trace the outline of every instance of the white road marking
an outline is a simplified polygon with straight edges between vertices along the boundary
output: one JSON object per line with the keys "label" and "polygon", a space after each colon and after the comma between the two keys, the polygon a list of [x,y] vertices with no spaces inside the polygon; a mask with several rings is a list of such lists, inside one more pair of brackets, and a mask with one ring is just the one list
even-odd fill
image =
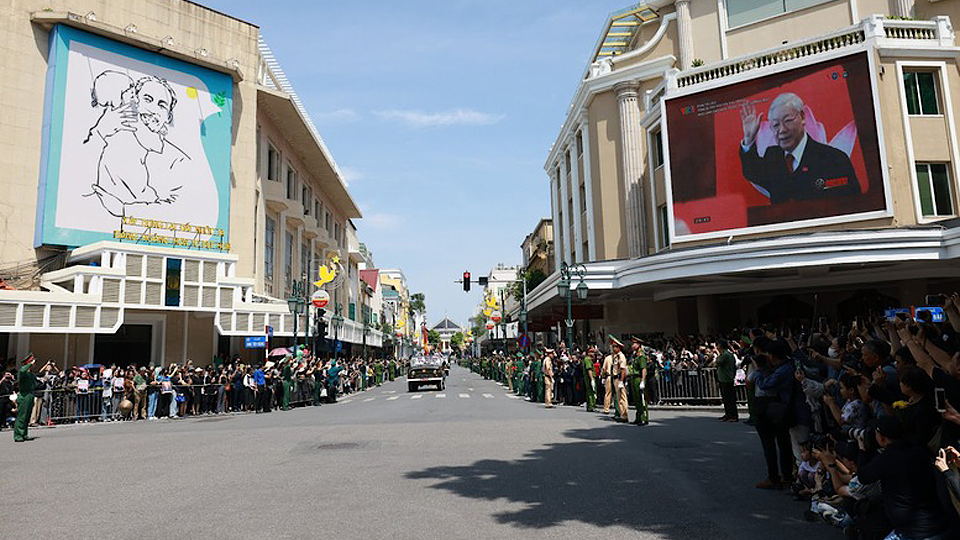
{"label": "white road marking", "polygon": [[392,391],[384,391],[381,393],[390,394],[394,394],[398,391],[394,390],[390,390]]}
{"label": "white road marking", "polygon": [[364,399],[363,402],[369,402],[374,400],[377,398],[372,397],[370,398]]}
{"label": "white road marking", "polygon": [[495,397],[491,394],[485,393],[484,392],[483,397],[488,398],[493,398]]}
{"label": "white road marking", "polygon": [[421,395],[413,395],[412,397],[411,395],[411,400],[420,399],[424,396]]}
{"label": "white road marking", "polygon": [[393,396],[386,399],[387,401],[391,401],[399,399],[400,396]]}
{"label": "white road marking", "polygon": [[469,388],[469,391],[472,391],[470,392],[474,391],[474,388]]}
{"label": "white road marking", "polygon": [[462,393],[458,395],[460,396],[458,397],[463,398],[470,398],[470,396],[471,395]]}
{"label": "white road marking", "polygon": [[352,399],[349,399],[345,400],[339,401],[339,403],[349,403],[353,401]]}
{"label": "white road marking", "polygon": [[520,399],[520,396],[515,395],[511,394],[504,394],[508,397],[514,399]]}
{"label": "white road marking", "polygon": [[444,393],[440,393],[435,395],[436,398],[445,398],[446,396],[446,394]]}

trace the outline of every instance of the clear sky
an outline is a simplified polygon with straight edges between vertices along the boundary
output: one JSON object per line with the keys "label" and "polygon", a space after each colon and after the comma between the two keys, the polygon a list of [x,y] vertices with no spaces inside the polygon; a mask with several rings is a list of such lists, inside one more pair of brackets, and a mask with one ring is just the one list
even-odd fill
{"label": "clear sky", "polygon": [[498,263],[520,264],[520,243],[542,217],[550,216],[549,180],[542,168],[608,14],[631,4],[626,0],[489,0],[333,2],[329,1],[199,0],[206,5],[258,25],[334,156],[364,217],[356,222],[361,241],[372,251],[378,268],[401,267],[413,292],[424,292],[431,326],[445,315],[459,323],[465,322],[480,298],[475,285],[468,295],[455,281],[466,270],[482,276]]}

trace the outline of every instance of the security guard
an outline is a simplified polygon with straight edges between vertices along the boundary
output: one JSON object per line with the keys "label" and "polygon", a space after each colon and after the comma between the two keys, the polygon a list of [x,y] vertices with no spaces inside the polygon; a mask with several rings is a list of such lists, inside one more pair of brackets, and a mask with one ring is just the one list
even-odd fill
{"label": "security guard", "polygon": [[602,363],[601,372],[604,388],[604,414],[609,414],[611,403],[613,399],[613,355],[606,355]]}
{"label": "security guard", "polygon": [[[28,429],[30,416],[32,412],[34,403],[34,392],[36,385],[37,377],[30,371],[36,360],[32,352],[28,357],[24,359],[23,364],[19,371],[18,383],[17,414],[13,433],[15,442],[21,442],[32,440],[28,435]],[[7,399],[4,395],[3,399]]]}
{"label": "security guard", "polygon": [[553,399],[554,379],[553,359],[555,355],[555,351],[552,349],[547,349],[543,362],[544,392],[544,400],[546,408],[552,408],[554,407],[552,403]]}
{"label": "security guard", "polygon": [[613,371],[616,376],[614,384],[616,394],[617,412],[617,420],[621,422],[628,422],[628,403],[627,398],[626,383],[628,364],[626,357],[622,351],[624,344],[611,335],[610,338],[613,351],[612,357]]}
{"label": "security guard", "polygon": [[634,335],[631,346],[632,350],[632,360],[630,364],[630,380],[631,396],[634,402],[637,412],[634,424],[643,426],[648,424],[649,416],[647,403],[645,397],[645,389],[648,367],[648,361],[640,339]]}
{"label": "security guard", "polygon": [[585,389],[586,403],[586,411],[593,412],[596,405],[596,398],[595,377],[593,359],[593,355],[597,349],[590,347],[587,353],[582,359],[582,366]]}

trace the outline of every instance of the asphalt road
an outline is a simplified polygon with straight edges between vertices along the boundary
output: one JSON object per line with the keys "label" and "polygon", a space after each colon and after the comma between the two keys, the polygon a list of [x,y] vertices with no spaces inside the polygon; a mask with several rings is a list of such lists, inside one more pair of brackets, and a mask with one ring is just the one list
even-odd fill
{"label": "asphalt road", "polygon": [[504,388],[455,366],[444,392],[425,390],[410,394],[403,379],[343,399],[337,404],[264,414],[58,427],[31,431],[37,440],[14,444],[9,429],[0,434],[0,538],[326,538],[348,539],[627,538],[684,540],[840,538],[835,530],[800,520],[804,506],[781,492],[762,492],[752,486],[764,476],[758,439],[749,426],[717,422],[715,413],[654,411],[649,427],[621,425],[582,409],[559,407],[552,410],[510,396]]}

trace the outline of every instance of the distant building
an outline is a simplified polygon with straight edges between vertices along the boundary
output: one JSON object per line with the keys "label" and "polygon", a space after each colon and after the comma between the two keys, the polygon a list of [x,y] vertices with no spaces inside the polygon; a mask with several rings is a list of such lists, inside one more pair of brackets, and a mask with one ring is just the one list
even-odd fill
{"label": "distant building", "polygon": [[440,336],[440,350],[447,351],[451,350],[451,342],[452,338],[455,334],[464,332],[462,328],[448,318],[445,318],[431,329],[437,331]]}
{"label": "distant building", "polygon": [[538,270],[548,277],[555,269],[555,261],[553,231],[553,222],[551,218],[542,218],[531,233],[526,236],[521,245],[523,257],[523,269],[529,274]]}

